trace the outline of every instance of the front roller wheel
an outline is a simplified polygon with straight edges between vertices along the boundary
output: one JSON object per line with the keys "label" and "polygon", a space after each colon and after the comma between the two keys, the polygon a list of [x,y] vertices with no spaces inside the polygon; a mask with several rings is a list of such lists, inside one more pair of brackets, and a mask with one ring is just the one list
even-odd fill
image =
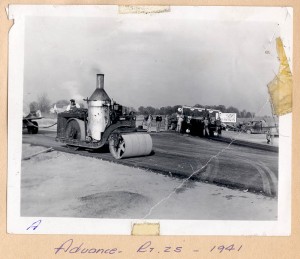
{"label": "front roller wheel", "polygon": [[110,152],[116,160],[117,159],[121,159],[123,156],[125,152],[125,142],[121,135],[119,134],[114,134],[110,136],[109,141],[109,148]]}
{"label": "front roller wheel", "polygon": [[109,148],[110,152],[113,156],[115,159],[119,159],[128,157],[145,156],[150,154],[152,150],[152,139],[150,135],[148,134],[132,133],[130,134],[112,134],[109,140]]}

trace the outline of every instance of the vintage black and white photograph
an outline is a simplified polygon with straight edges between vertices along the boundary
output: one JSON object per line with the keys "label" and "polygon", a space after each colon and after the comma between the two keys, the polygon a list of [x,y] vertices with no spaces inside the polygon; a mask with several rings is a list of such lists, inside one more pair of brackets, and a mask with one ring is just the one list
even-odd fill
{"label": "vintage black and white photograph", "polygon": [[14,233],[24,233],[32,221],[42,223],[36,233],[71,233],[130,234],[130,225],[135,222],[160,222],[162,234],[181,234],[286,235],[290,234],[291,136],[291,111],[288,106],[281,105],[282,89],[291,86],[293,44],[292,31],[292,8],[270,7],[194,7],[65,6],[12,6],[8,13],[15,23],[10,32],[9,73],[9,159],[8,212],[9,230]]}

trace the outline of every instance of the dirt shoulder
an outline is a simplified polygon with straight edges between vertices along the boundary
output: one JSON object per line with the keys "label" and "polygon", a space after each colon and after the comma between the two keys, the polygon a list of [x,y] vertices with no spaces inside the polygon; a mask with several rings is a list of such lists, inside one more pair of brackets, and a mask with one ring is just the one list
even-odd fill
{"label": "dirt shoulder", "polygon": [[[93,158],[56,151],[49,153],[43,153],[28,160],[22,161],[21,184],[21,216],[104,218],[143,218],[153,206],[172,193],[170,197],[154,209],[148,218],[165,219],[217,219],[268,220],[275,220],[277,216],[277,200],[269,197],[199,182],[189,181],[180,186],[183,180],[149,171],[113,163]],[[23,143],[23,157],[41,151],[46,148]]]}

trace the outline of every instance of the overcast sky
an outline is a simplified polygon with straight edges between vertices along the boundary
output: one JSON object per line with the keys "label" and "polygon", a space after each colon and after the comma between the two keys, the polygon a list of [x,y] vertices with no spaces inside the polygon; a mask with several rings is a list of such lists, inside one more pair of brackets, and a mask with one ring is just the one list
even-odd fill
{"label": "overcast sky", "polygon": [[[170,17],[166,20],[161,13],[156,15],[116,16],[102,18],[30,17],[26,19],[25,39],[24,86],[24,103],[36,100],[38,94],[47,93],[51,101],[74,98],[80,102],[94,91],[96,84],[96,73],[105,73],[105,89],[109,96],[121,104],[134,107],[145,106],[158,107],[177,104],[192,105],[196,104],[211,105],[222,104],[256,112],[266,103],[268,96],[267,85],[274,77],[278,70],[279,63],[277,58],[275,42],[269,41],[276,36],[277,23],[273,22],[233,21],[210,21],[191,18],[177,19]],[[263,114],[270,114],[270,106],[268,102],[262,111]]]}

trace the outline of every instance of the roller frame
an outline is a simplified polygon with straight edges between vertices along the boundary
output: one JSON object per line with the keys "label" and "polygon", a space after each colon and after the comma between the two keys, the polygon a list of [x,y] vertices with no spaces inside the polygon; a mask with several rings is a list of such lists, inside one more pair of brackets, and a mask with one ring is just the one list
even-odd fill
{"label": "roller frame", "polygon": [[[86,127],[86,120],[79,118],[69,118],[66,123],[63,130],[64,133],[57,136],[56,141],[58,141],[66,144],[72,148],[83,148],[95,150],[100,149],[107,143],[109,143],[109,148],[111,153],[114,158],[119,159],[127,157],[140,156],[149,155],[152,150],[152,140],[150,135],[141,133],[137,133],[135,126],[135,121],[131,120],[123,121],[118,121],[108,126],[102,136],[100,141],[87,140]],[[68,126],[72,121],[76,121],[78,124],[80,132],[80,137],[77,139],[71,139],[66,136],[66,130]],[[129,150],[126,155],[126,148],[123,143],[123,150],[125,154],[117,154],[120,143],[123,139],[123,135],[128,142],[128,137],[132,136],[132,139],[129,138]],[[139,137],[132,134],[147,135],[147,137]],[[131,156],[127,155],[129,154],[134,154]],[[146,153],[145,150],[149,150]],[[137,147],[135,144],[136,141]]]}
{"label": "roller frame", "polygon": [[[131,121],[124,121],[114,124],[110,125],[105,131],[100,141],[87,141],[84,139],[80,140],[74,139],[69,139],[65,137],[57,137],[56,140],[57,141],[67,144],[69,146],[79,147],[84,148],[92,149],[96,150],[102,148],[107,142],[112,134],[116,134],[131,133],[136,132],[136,128],[132,127]],[[82,121],[78,119],[71,118],[66,125],[66,128],[70,120],[77,120]]]}

